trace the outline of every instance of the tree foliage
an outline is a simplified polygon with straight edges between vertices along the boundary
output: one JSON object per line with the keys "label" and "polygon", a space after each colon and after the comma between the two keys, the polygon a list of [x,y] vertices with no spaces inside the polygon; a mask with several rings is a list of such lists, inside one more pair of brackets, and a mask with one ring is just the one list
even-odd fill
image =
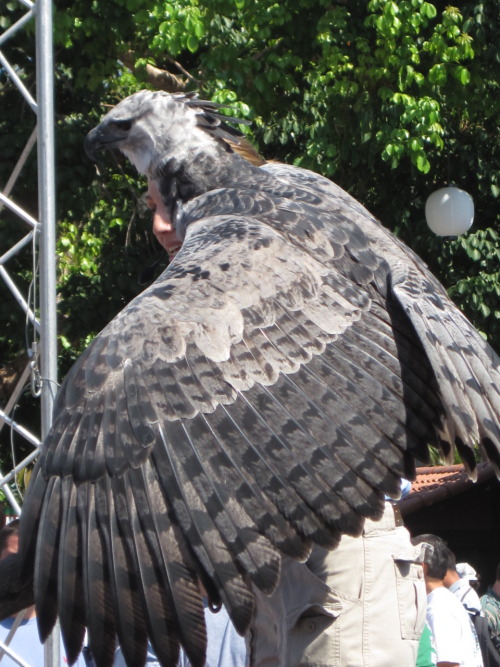
{"label": "tree foliage", "polygon": [[[371,0],[364,2],[293,0],[250,2],[246,0],[106,0],[60,0],[54,7],[56,80],[59,294],[62,373],[88,341],[141,287],[136,276],[158,256],[140,200],[143,184],[119,156],[96,169],[82,153],[82,139],[108,106],[141,87],[162,87],[168,90],[198,89],[201,95],[233,106],[253,121],[251,138],[266,157],[302,165],[329,176],[363,202],[430,264],[458,303],[497,349],[500,349],[499,143],[497,134],[500,105],[497,82],[499,7],[493,0],[463,0],[458,8],[436,0]],[[425,199],[433,190],[452,181],[473,195],[476,207],[475,230],[455,241],[439,240],[428,231],[423,215]],[[27,108],[2,70],[0,84],[0,142],[5,168],[27,138]],[[17,359],[24,345],[23,324],[8,297],[0,303],[1,339],[7,359]],[[34,87],[30,35],[17,39],[7,50],[28,87]],[[36,213],[32,186],[36,163],[32,160],[13,194]],[[0,22],[5,29],[19,17],[19,3],[6,3]],[[32,268],[18,259],[13,269],[21,286],[27,288]],[[15,237],[9,216],[2,212],[0,223],[4,241],[11,244]]]}

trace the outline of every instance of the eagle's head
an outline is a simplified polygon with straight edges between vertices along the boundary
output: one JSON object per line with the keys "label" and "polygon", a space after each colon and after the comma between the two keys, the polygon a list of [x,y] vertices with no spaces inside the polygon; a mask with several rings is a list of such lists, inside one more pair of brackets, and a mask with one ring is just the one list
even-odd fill
{"label": "eagle's head", "polygon": [[89,133],[85,140],[85,149],[89,157],[95,160],[99,151],[112,148],[118,149],[126,155],[141,174],[154,177],[161,166],[172,159],[178,164],[186,163],[199,153],[216,155],[221,149],[222,144],[224,151],[231,151],[230,145],[226,140],[234,141],[242,134],[227,122],[247,123],[249,121],[232,119],[219,113],[220,105],[207,101],[199,100],[195,93],[179,94],[171,94],[161,91],[152,91],[144,90],[130,96],[122,101],[107,114],[98,126]]}

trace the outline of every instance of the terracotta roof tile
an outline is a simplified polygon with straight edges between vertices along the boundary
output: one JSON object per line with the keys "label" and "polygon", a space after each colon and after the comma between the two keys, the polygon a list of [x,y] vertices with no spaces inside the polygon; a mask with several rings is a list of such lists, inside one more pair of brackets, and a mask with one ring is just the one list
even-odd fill
{"label": "terracotta roof tile", "polygon": [[[455,495],[471,487],[474,483],[468,476],[463,465],[425,467],[417,468],[417,477],[413,483],[409,495],[399,503],[402,515],[405,515]],[[482,483],[494,476],[494,471],[490,463],[480,463],[477,467],[477,483]]]}

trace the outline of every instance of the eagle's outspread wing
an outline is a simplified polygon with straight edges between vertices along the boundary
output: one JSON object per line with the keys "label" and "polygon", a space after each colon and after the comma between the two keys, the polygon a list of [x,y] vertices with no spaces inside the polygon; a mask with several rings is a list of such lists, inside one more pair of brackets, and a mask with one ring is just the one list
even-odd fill
{"label": "eagle's outspread wing", "polygon": [[41,633],[48,633],[58,613],[69,657],[76,657],[87,626],[98,665],[112,664],[115,634],[130,665],[142,664],[148,636],[162,664],[175,665],[180,641],[194,666],[203,664],[206,638],[198,583],[201,579],[213,604],[224,603],[240,633],[250,626],[254,606],[253,587],[272,593],[279,578],[281,553],[305,560],[313,543],[334,547],[341,532],[360,533],[363,517],[378,517],[386,494],[398,496],[400,476],[413,477],[415,457],[426,458],[427,443],[437,445],[448,455],[456,445],[472,473],[474,469],[473,447],[478,443],[498,470],[500,437],[499,360],[413,253],[382,228],[362,206],[326,179],[282,164],[255,168],[234,154],[224,139],[232,132],[215,107],[196,98],[143,91],[121,102],[86,139],[89,153],[112,146],[121,149],[160,189],[185,242],[162,276],[124,309],[93,342],[67,376],[56,401],[54,421],[31,482],[22,520],[22,556],[26,572],[33,572]]}

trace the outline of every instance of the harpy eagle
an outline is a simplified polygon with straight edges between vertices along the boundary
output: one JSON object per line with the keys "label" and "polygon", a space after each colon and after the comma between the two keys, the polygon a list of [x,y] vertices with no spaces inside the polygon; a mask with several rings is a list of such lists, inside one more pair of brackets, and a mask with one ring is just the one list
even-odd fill
{"label": "harpy eagle", "polygon": [[255,587],[270,594],[278,584],[281,554],[304,561],[314,543],[334,549],[341,533],[360,534],[364,517],[380,517],[384,494],[398,497],[400,477],[414,477],[414,458],[425,459],[428,443],[450,456],[456,446],[471,475],[475,475],[474,446],[500,470],[500,360],[451,301],[421,260],[343,190],[315,173],[281,164],[254,167],[230,149],[238,134],[214,104],[186,95],[141,91],[120,102],[86,138],[87,153],[119,148],[159,190],[183,245],[162,275],[110,322],[73,366],[57,395],[53,425],[36,465],[22,514],[20,557],[5,562],[13,577],[21,566],[28,598],[34,594],[42,637],[47,636],[58,615],[69,659],[77,658],[86,627],[97,664],[105,667],[113,662],[115,636],[130,666],[143,664],[148,636],[162,665],[175,665],[181,643],[194,666],[204,663],[206,639],[199,581],[215,606],[223,602],[240,634],[248,630],[252,620]]}

